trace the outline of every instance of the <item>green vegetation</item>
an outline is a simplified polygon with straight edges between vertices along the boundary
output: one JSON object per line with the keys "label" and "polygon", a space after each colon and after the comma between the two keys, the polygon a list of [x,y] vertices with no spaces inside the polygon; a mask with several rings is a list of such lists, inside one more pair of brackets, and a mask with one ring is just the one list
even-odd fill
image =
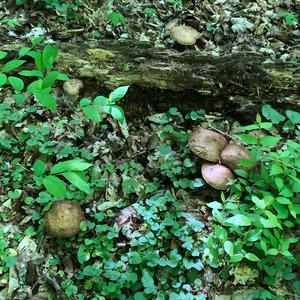
{"label": "green vegetation", "polygon": [[[210,119],[202,109],[183,115],[175,108],[148,117],[147,122],[151,125],[126,125],[124,111],[119,104],[128,91],[129,86],[122,86],[112,91],[108,97],[99,96],[81,99],[78,106],[71,110],[64,106],[64,95],[58,97],[57,89],[61,81],[69,80],[68,76],[56,70],[57,46],[48,44],[41,49],[42,37],[32,40],[32,46],[21,48],[16,58],[7,60],[8,51],[1,51],[0,85],[2,89],[0,109],[0,219],[2,223],[0,231],[0,282],[4,288],[1,293],[8,298],[19,295],[17,290],[7,290],[12,274],[11,270],[27,263],[21,252],[30,253],[38,266],[50,278],[54,278],[63,290],[66,299],[173,299],[206,299],[231,280],[236,287],[250,286],[256,299],[288,299],[288,294],[300,294],[299,267],[299,246],[300,204],[299,113],[288,109],[282,115],[269,105],[265,105],[253,124],[236,128],[232,139],[239,140],[250,149],[253,160],[257,162],[256,171],[237,170],[239,177],[232,181],[230,191],[213,193],[200,176],[198,163],[187,144],[191,129],[196,125],[223,127],[218,118]],[[76,201],[84,207],[86,220],[81,223],[79,235],[68,239],[48,239],[44,233],[44,216],[54,202],[63,199]],[[55,291],[49,290],[47,299],[55,299]],[[68,259],[71,263],[71,271],[66,267]],[[40,285],[48,286],[42,280]]]}

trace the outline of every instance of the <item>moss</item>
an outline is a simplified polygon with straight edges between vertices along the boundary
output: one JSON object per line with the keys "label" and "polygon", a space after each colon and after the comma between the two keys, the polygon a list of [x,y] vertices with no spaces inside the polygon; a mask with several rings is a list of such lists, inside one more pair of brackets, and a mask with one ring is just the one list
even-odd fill
{"label": "moss", "polygon": [[112,52],[107,50],[96,48],[91,48],[93,49],[88,49],[87,52],[92,58],[97,60],[104,61],[108,61],[114,58],[115,56]]}

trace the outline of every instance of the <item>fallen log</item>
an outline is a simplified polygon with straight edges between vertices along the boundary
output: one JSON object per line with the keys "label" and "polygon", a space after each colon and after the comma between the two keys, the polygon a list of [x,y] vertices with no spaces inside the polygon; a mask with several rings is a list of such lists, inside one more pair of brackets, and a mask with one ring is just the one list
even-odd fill
{"label": "fallen log", "polygon": [[[89,81],[94,87],[101,86],[110,89],[123,85],[130,85],[142,88],[155,89],[159,91],[175,92],[180,92],[181,99],[174,100],[174,105],[195,107],[200,106],[206,107],[210,106],[215,109],[227,107],[242,113],[258,111],[264,102],[272,103],[277,107],[300,109],[300,64],[296,63],[267,60],[265,56],[255,53],[236,53],[220,57],[205,54],[200,51],[192,50],[178,51],[174,49],[166,49],[156,48],[148,43],[124,41],[101,40],[97,43],[73,44],[61,44],[57,67],[68,74],[73,74]],[[22,45],[10,44],[0,46],[4,50],[18,50]],[[162,92],[161,100],[165,98]]]}

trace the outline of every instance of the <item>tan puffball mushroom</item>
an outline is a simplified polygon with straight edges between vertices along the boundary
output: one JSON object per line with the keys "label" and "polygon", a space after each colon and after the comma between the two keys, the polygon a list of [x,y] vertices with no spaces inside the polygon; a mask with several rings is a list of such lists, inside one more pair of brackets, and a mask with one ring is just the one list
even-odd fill
{"label": "tan puffball mushroom", "polygon": [[76,96],[78,95],[81,88],[83,88],[83,82],[81,80],[77,79],[71,79],[66,81],[65,81],[63,85],[63,88],[67,95],[72,96]]}
{"label": "tan puffball mushroom", "polygon": [[190,26],[184,25],[179,25],[181,26],[176,26],[172,28],[171,27],[170,33],[171,37],[178,43],[182,45],[193,45],[197,42],[196,41],[200,36],[200,32],[197,31],[197,30]]}
{"label": "tan puffball mushroom", "polygon": [[253,168],[255,166],[254,165],[249,167],[239,166],[239,162],[242,160],[250,160],[251,158],[250,154],[247,149],[239,145],[233,144],[228,144],[221,152],[220,156],[221,162],[232,170],[234,171],[238,169],[241,169],[247,171]]}
{"label": "tan puffball mushroom", "polygon": [[230,188],[231,187],[227,184],[230,179],[234,179],[234,176],[230,169],[225,166],[219,164],[209,163],[204,163],[202,166],[201,171],[203,179],[211,186],[216,189],[219,190],[226,190]]}
{"label": "tan puffball mushroom", "polygon": [[77,234],[80,230],[80,224],[84,219],[84,215],[83,211],[78,203],[74,201],[66,200],[61,200],[63,201],[58,201],[53,204],[50,209],[46,214],[45,219],[46,220],[45,229],[48,234],[53,237],[62,238],[67,238],[72,237]]}
{"label": "tan puffball mushroom", "polygon": [[193,153],[205,160],[213,162],[219,162],[220,158],[220,153],[222,150],[228,143],[224,136],[220,134],[210,130],[204,129],[198,129],[193,131],[189,140],[189,145]]}

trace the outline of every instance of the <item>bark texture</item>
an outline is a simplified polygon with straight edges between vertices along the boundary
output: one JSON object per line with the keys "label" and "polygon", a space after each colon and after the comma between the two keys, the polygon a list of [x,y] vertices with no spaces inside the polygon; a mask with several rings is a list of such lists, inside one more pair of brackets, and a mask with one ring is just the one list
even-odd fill
{"label": "bark texture", "polygon": [[[108,40],[102,40],[97,43],[81,44],[61,44],[57,67],[68,74],[73,74],[89,81],[110,89],[123,85],[131,85],[141,88],[157,89],[158,91],[181,92],[181,96],[188,95],[184,105],[196,107],[202,105],[207,106],[209,102],[213,102],[214,108],[223,107],[231,107],[240,112],[258,111],[264,102],[276,103],[280,107],[300,109],[300,63],[285,63],[278,61],[272,62],[267,60],[264,56],[254,53],[238,53],[221,57],[215,57],[193,50],[178,51],[174,49],[169,50],[157,48],[148,43],[134,42],[124,42]],[[20,45],[2,45],[1,49],[19,49]]]}

